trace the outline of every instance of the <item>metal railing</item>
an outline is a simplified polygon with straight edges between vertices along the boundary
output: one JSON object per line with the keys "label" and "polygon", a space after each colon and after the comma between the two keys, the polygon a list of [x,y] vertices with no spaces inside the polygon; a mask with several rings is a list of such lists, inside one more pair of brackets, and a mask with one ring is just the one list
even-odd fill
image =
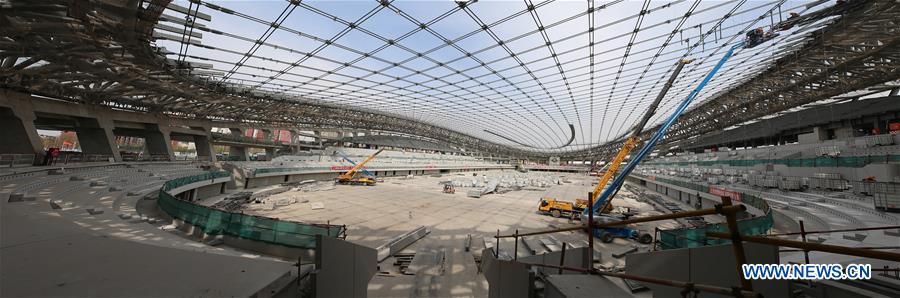
{"label": "metal railing", "polygon": [[[521,233],[517,230],[515,234],[501,235],[498,229],[495,256],[499,254],[500,238],[514,238],[517,246],[520,237],[581,230],[588,236],[589,252],[593,251],[593,231],[598,228],[623,226],[630,224],[717,214],[723,215],[726,219],[726,231],[722,232],[714,231],[705,231],[705,237],[721,239],[730,242],[736,261],[735,271],[741,284],[730,288],[709,285],[603,271],[593,267],[594,261],[594,253],[589,253],[590,260],[588,268],[575,268],[543,264],[523,263],[528,266],[538,266],[562,269],[597,275],[610,276],[648,283],[683,288],[682,295],[686,295],[694,292],[707,292],[739,297],[760,297],[759,293],[753,291],[753,286],[751,280],[745,279],[742,273],[742,265],[747,263],[743,242],[750,242],[795,248],[806,252],[817,251],[885,260],[894,261],[900,261],[900,253],[873,250],[864,248],[837,246],[780,239],[771,237],[744,235],[738,224],[737,217],[739,213],[747,211],[743,205],[733,205],[730,197],[722,197],[722,203],[711,208],[660,215],[629,219],[598,224],[592,218],[593,213],[589,213],[590,218],[587,224],[572,227],[525,233]],[[563,251],[561,258],[566,257]],[[563,259],[559,264],[565,264]],[[513,257],[517,259],[517,253]]]}
{"label": "metal railing", "polygon": [[[707,232],[716,231],[724,231],[728,228],[723,223],[694,227],[663,230],[657,230],[658,235],[657,240],[661,249],[667,249],[686,248],[727,243],[726,239],[710,238],[706,236]],[[737,221],[737,224],[743,235],[762,235],[767,233],[774,224],[773,212],[771,208],[765,200],[752,194],[741,192],[733,191],[731,192],[739,194],[740,202],[764,212],[762,216],[758,216],[746,218]],[[682,181],[663,178],[657,176],[652,179],[639,174],[633,173],[630,175],[647,180],[665,183],[691,189],[699,192],[708,193],[709,186]]]}
{"label": "metal railing", "polygon": [[213,141],[232,142],[236,143],[253,144],[272,146],[281,146],[286,145],[285,143],[276,141],[268,140],[262,140],[254,138],[241,135],[237,135],[225,133],[220,133],[212,132],[211,135]]}
{"label": "metal railing", "polygon": [[731,160],[684,161],[673,161],[669,162],[663,161],[650,161],[644,162],[644,165],[668,166],[711,166],[722,165],[740,167],[750,167],[758,165],[784,165],[790,167],[863,167],[869,164],[900,162],[900,155],[894,155],[888,154],[886,155],[852,156],[838,157],[821,157],[801,159],[753,159]]}
{"label": "metal railing", "polygon": [[35,163],[36,154],[0,154],[0,167],[8,167],[31,166]]}

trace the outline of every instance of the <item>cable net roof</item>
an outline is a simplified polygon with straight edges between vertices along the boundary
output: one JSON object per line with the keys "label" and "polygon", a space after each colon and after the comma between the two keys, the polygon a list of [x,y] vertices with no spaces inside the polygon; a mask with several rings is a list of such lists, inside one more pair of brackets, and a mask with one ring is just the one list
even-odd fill
{"label": "cable net roof", "polygon": [[[668,78],[678,59],[694,58],[678,78],[647,127],[657,124],[692,90],[730,45],[742,40],[746,31],[760,27],[767,31],[789,17],[791,12],[805,14],[824,8],[821,1],[469,1],[200,1],[170,4],[157,28],[155,45],[165,49],[168,58],[193,66],[192,72],[211,82],[236,84],[255,91],[300,100],[397,116],[439,126],[497,143],[543,151],[567,152],[608,143],[625,134],[643,115]],[[805,33],[827,22],[824,18],[783,31],[774,39],[756,47],[739,50],[692,104],[699,104],[758,74],[803,41]]]}

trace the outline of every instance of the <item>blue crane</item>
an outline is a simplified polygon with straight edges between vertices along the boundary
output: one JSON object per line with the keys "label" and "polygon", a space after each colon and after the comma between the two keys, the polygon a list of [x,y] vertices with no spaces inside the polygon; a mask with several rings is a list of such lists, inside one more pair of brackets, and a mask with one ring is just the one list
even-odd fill
{"label": "blue crane", "polygon": [[[621,187],[625,179],[641,161],[645,157],[649,154],[654,146],[664,137],[667,130],[677,119],[726,62],[732,57],[736,49],[744,47],[745,42],[740,42],[730,48],[700,83],[680,104],[677,108],[662,124],[653,136],[644,145],[636,156],[632,158],[621,172],[616,177],[613,181],[602,193],[590,208],[586,208],[583,212],[585,216],[589,212],[596,214],[606,201],[610,199]],[[583,220],[588,217],[582,216]]]}

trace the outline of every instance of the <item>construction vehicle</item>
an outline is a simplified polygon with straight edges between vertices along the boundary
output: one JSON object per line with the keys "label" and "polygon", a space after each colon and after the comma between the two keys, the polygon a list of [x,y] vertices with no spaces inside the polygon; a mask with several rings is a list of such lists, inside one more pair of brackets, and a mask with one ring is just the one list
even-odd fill
{"label": "construction vehicle", "polygon": [[[685,65],[693,60],[682,59],[675,65],[677,66],[657,97],[651,105],[640,122],[636,125],[631,134],[625,141],[622,147],[612,161],[596,171],[597,175],[602,171],[602,177],[591,193],[595,205],[598,204],[598,197],[603,189],[616,173],[624,160],[630,153],[640,142],[640,135],[645,125],[654,114],[662,99],[671,87]],[[555,217],[560,217],[556,214],[575,212],[586,214],[587,210],[586,206],[589,201],[580,199],[574,203],[548,198],[543,198],[539,205],[539,212],[544,213],[549,213]],[[613,206],[607,202],[603,202],[599,213],[604,214],[609,213]],[[584,207],[578,208],[579,202],[583,202]]]}
{"label": "construction vehicle", "polygon": [[374,153],[348,171],[342,174],[337,178],[336,182],[340,184],[359,185],[365,185],[372,186],[376,184],[376,180],[372,177],[367,176],[365,177],[354,177],[356,173],[362,169],[364,165],[372,160],[379,154],[384,150],[380,149]]}
{"label": "construction vehicle", "polygon": [[[653,240],[653,236],[649,233],[645,231],[623,227],[609,227],[603,228],[594,229],[593,235],[599,239],[604,243],[610,243],[616,238],[632,239],[642,244],[650,244]],[[598,222],[602,223],[616,221],[621,221],[626,219],[630,216],[620,216],[604,215],[599,217]]]}
{"label": "construction vehicle", "polygon": [[[628,163],[607,187],[606,182],[617,172],[619,167],[629,153],[639,143],[639,134],[656,109],[661,99],[671,86],[683,65],[691,61],[679,61],[678,67],[648,111],[632,132],[631,136],[626,139],[622,148],[613,160],[603,178],[591,194],[594,199],[593,205],[583,211],[586,215],[590,212],[599,216],[593,216],[595,223],[607,222],[619,219],[611,215],[602,214],[611,208],[611,200],[623,184],[625,179],[641,161],[664,136],[669,127],[674,124],[677,119],[727,61],[733,56],[735,50],[746,46],[743,41],[731,47],[690,94],[678,105],[673,113],[660,124],[660,128],[649,138],[638,153],[630,159]],[[644,241],[648,239],[642,232],[625,227],[597,228],[592,234],[606,240],[610,240],[618,236]],[[582,220],[586,220],[589,216],[582,216]],[[598,194],[602,188],[602,193]]]}
{"label": "construction vehicle", "polygon": [[545,197],[540,200],[538,208],[538,213],[547,214],[557,218],[564,216],[569,217],[578,217],[588,205],[588,201],[583,199],[576,199],[575,203],[548,198]]}
{"label": "construction vehicle", "polygon": [[[342,158],[353,166],[357,166],[356,162],[355,162],[349,158],[346,154],[341,151],[336,150],[334,153],[341,155]],[[362,167],[359,170],[363,172],[365,174],[371,177],[375,176],[373,173],[369,172],[366,168]]]}
{"label": "construction vehicle", "polygon": [[640,136],[645,125],[655,113],[661,101],[671,87],[685,65],[692,62],[692,60],[682,59],[677,64],[672,74],[646,112],[640,122],[632,129],[631,133],[624,142],[622,146],[611,162],[608,163],[603,167],[606,168],[601,178],[591,193],[594,204],[600,206],[599,213],[605,214],[612,210],[611,199],[600,201],[599,197],[602,191],[610,181],[619,169],[625,159],[640,142]]}
{"label": "construction vehicle", "polygon": [[[604,166],[605,170],[600,179],[590,194],[594,205],[599,207],[595,213],[595,221],[602,222],[606,222],[620,220],[619,216],[610,215],[609,213],[613,207],[611,203],[613,197],[615,193],[601,199],[600,195],[611,179],[618,171],[625,159],[640,142],[640,137],[644,127],[654,114],[661,101],[671,87],[685,65],[692,62],[692,60],[682,59],[677,63],[673,72],[654,101],[651,104],[641,120],[632,130],[630,135],[626,138],[622,146],[619,151],[612,160]],[[652,235],[642,231],[625,227],[607,227],[593,230],[593,235],[601,239],[602,242],[607,243],[611,242],[615,238],[622,238],[633,239],[644,244],[652,242]],[[581,212],[585,214],[595,211],[584,208]],[[580,216],[583,220],[588,216]]]}

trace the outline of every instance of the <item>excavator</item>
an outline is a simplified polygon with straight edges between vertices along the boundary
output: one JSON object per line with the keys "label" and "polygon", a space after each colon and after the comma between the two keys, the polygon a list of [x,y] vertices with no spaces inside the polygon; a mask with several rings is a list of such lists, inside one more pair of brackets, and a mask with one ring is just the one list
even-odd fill
{"label": "excavator", "polygon": [[372,186],[376,184],[376,180],[371,177],[362,177],[356,178],[354,177],[357,172],[364,167],[364,165],[372,160],[379,154],[384,150],[380,149],[368,157],[363,161],[357,164],[351,169],[345,173],[341,174],[337,179],[336,182],[340,184],[359,185],[363,185]]}

